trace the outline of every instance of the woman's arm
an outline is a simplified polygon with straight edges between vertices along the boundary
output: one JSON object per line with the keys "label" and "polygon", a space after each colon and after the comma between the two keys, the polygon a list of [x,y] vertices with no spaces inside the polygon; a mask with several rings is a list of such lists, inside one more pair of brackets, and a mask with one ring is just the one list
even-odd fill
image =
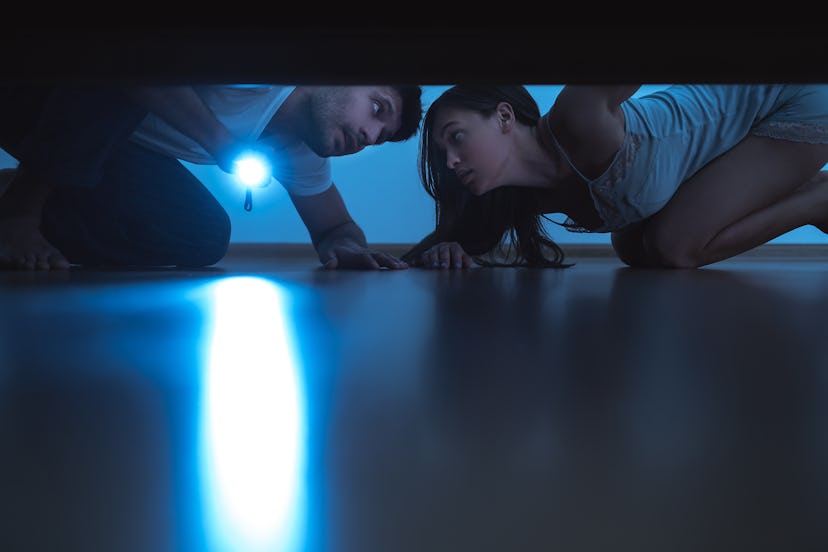
{"label": "woman's arm", "polygon": [[555,101],[555,105],[574,111],[584,110],[590,112],[596,107],[600,107],[611,113],[616,111],[621,104],[635,94],[640,88],[641,84],[631,85],[566,85],[560,92]]}
{"label": "woman's arm", "polygon": [[559,142],[569,155],[573,163],[586,175],[593,178],[604,172],[615,156],[624,141],[626,127],[624,113],[620,106],[636,92],[641,85],[605,86],[596,86],[566,85],[559,94],[548,115],[549,123]]}

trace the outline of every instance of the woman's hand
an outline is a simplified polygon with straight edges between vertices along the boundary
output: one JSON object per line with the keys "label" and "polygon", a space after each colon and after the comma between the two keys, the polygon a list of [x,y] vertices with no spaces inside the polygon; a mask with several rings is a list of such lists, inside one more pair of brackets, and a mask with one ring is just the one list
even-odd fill
{"label": "woman's hand", "polygon": [[414,266],[430,269],[469,268],[478,266],[471,257],[464,250],[458,242],[442,242],[433,246],[422,253]]}

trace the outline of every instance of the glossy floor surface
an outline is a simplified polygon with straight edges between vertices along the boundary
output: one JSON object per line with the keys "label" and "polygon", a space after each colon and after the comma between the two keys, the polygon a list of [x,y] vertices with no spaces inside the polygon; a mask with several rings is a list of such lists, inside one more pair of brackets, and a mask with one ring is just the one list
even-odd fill
{"label": "glossy floor surface", "polygon": [[314,552],[827,550],[828,538],[828,260],[733,260],[700,270],[650,271],[628,269],[612,258],[584,258],[569,270],[477,269],[462,271],[320,271],[314,260],[229,257],[210,270],[73,270],[57,273],[0,272],[0,551],[301,551]]}

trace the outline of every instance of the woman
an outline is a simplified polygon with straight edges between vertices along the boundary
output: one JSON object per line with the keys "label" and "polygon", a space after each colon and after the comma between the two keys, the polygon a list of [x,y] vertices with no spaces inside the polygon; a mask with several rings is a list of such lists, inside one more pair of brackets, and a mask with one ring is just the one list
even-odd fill
{"label": "woman", "polygon": [[568,217],[564,225],[569,231],[610,232],[612,245],[622,262],[635,267],[701,267],[742,253],[808,223],[828,231],[828,172],[821,171],[828,161],[828,86],[816,85],[677,85],[633,98],[639,86],[564,86],[549,112],[541,117],[535,100],[523,86],[454,86],[445,91],[425,112],[420,148],[420,172],[426,191],[436,200],[437,228],[402,257],[413,266],[449,268],[478,264],[565,267],[563,251],[544,231],[545,215],[558,212]]}

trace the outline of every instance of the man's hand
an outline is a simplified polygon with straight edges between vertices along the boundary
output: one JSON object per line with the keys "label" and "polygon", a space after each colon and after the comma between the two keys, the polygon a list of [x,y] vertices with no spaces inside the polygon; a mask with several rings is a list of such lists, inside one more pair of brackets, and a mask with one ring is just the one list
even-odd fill
{"label": "man's hand", "polygon": [[391,269],[407,269],[409,265],[394,256],[384,252],[372,249],[348,239],[332,241],[325,245],[318,253],[324,269],[356,269],[379,270],[384,268]]}
{"label": "man's hand", "polygon": [[327,190],[319,194],[307,196],[291,195],[292,200],[310,233],[311,239],[320,261],[325,269],[406,269],[409,265],[400,259],[387,253],[369,248],[364,232],[351,218],[335,185],[331,184]]}

